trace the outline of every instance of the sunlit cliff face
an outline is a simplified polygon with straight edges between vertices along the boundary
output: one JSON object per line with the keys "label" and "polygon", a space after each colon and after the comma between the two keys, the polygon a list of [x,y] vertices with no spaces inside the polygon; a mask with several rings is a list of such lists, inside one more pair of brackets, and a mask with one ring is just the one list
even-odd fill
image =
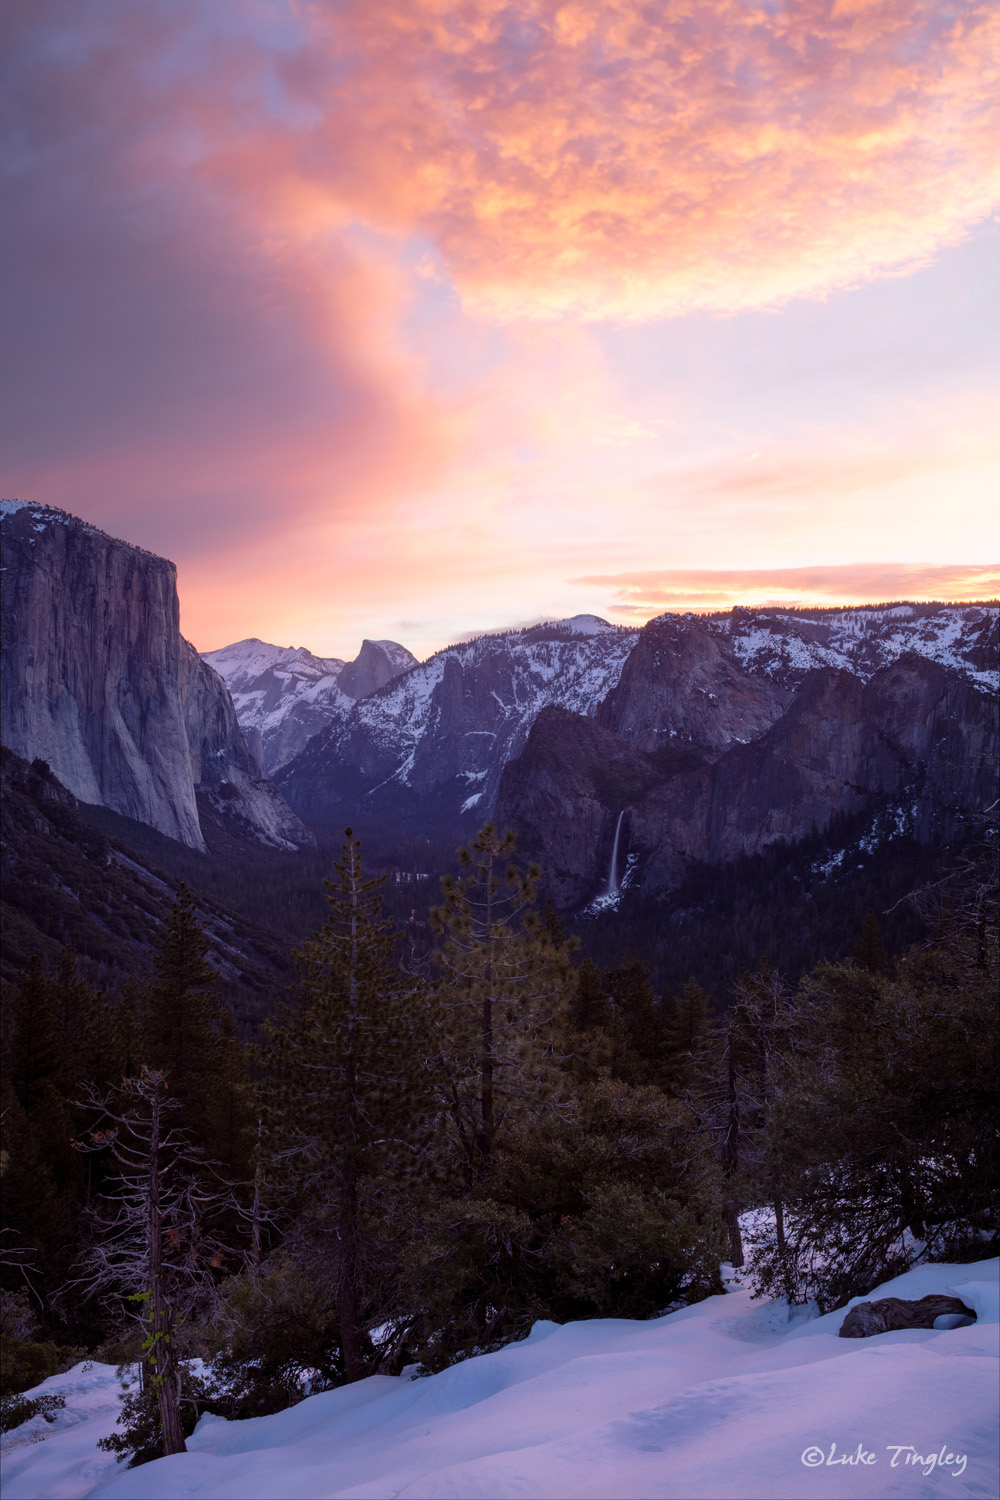
{"label": "sunlit cliff face", "polygon": [[593,608],[622,618],[769,598],[974,597],[997,590],[991,504],[997,485],[997,379],[986,316],[999,258],[988,216],[1000,193],[1000,11],[991,3],[825,0],[769,4],[408,0],[249,0],[14,2],[6,8],[7,95],[15,111],[7,156],[6,285],[11,291],[6,492],[60,505],[179,560],[185,631],[206,648],[249,633],[353,654],[360,635],[397,635],[423,651],[467,630]]}

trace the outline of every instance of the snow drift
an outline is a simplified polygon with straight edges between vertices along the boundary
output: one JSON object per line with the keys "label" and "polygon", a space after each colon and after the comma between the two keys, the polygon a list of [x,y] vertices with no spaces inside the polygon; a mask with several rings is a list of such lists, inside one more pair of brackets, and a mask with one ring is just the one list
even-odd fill
{"label": "snow drift", "polygon": [[41,1417],[6,1436],[5,1499],[175,1500],[179,1497],[350,1497],[581,1497],[713,1497],[808,1497],[983,1497],[1000,1492],[997,1458],[998,1260],[973,1264],[920,1266],[856,1299],[952,1292],[977,1311],[976,1324],[953,1329],[909,1330],[858,1341],[838,1338],[846,1308],[821,1317],[777,1303],[758,1303],[734,1280],[729,1293],[651,1321],[598,1320],[568,1324],[537,1323],[528,1339],[423,1379],[378,1377],[309,1398],[286,1412],[240,1423],[204,1416],[184,1453],[127,1471],[94,1448],[98,1437],[111,1430],[119,1391],[111,1366],[79,1366],[37,1388],[66,1395],[66,1408],[49,1428]]}

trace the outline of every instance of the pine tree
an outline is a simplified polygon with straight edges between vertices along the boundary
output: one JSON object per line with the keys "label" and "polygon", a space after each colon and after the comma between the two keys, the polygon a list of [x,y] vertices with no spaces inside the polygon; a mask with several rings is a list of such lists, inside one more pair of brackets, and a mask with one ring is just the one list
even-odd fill
{"label": "pine tree", "polygon": [[571,1017],[574,1030],[586,1032],[605,1027],[608,1021],[609,1011],[606,974],[588,957],[579,966],[577,973],[577,990],[571,1006]]}
{"label": "pine tree", "polygon": [[363,1224],[389,1173],[405,1169],[407,1156],[415,1153],[423,1127],[421,1096],[425,1049],[419,1039],[420,1015],[412,983],[393,962],[393,926],[381,917],[380,879],[364,878],[360,843],[349,828],[334,880],[326,880],[327,922],[302,947],[297,1001],[268,1026],[270,1045],[264,1057],[268,1078],[272,1161],[287,1183],[312,1200],[314,1220],[323,1230],[335,1271],[342,1373],[348,1382],[368,1374],[371,1349],[367,1334],[373,1316],[385,1311],[366,1302],[366,1267],[378,1259],[379,1246],[364,1243]]}
{"label": "pine tree", "polygon": [[149,1005],[147,1047],[151,1064],[166,1071],[172,1091],[187,1104],[189,1114],[203,1111],[212,1081],[215,1044],[210,996],[219,977],[208,961],[209,943],[197,915],[190,890],[181,884],[154,957],[154,979],[147,996]]}
{"label": "pine tree", "polygon": [[685,984],[680,997],[675,997],[667,1030],[667,1044],[670,1052],[684,1056],[692,1054],[701,1040],[707,1035],[711,1025],[711,1012],[707,993],[692,976]]}
{"label": "pine tree", "polygon": [[69,1082],[65,1029],[54,985],[44,972],[40,959],[33,957],[21,984],[10,1056],[11,1080],[14,1091],[26,1113],[30,1115],[50,1087],[60,1094]]}
{"label": "pine tree", "polygon": [[701,1120],[711,1127],[717,1139],[725,1193],[723,1212],[730,1240],[730,1259],[733,1267],[743,1266],[745,1257],[739,1221],[740,1205],[755,1197],[774,1202],[780,1226],[782,1209],[775,1165],[767,1162],[766,1129],[768,1110],[780,1064],[788,1049],[791,1024],[790,1000],[782,980],[763,959],[755,972],[746,972],[735,986],[727,1016],[706,1035],[692,1060],[688,1092]]}
{"label": "pine tree", "polygon": [[873,909],[869,908],[863,923],[855,956],[859,965],[874,974],[885,974],[888,969],[888,959],[880,925]]}
{"label": "pine tree", "polygon": [[892,981],[853,963],[820,965],[802,982],[789,1054],[769,1110],[764,1152],[785,1186],[787,1247],[766,1240],[756,1256],[759,1286],[769,1294],[786,1289],[781,1281],[792,1261],[800,1296],[815,1296],[826,1309],[907,1268],[919,1250],[940,1259],[981,1256],[998,1237],[997,1089],[996,956],[984,969],[978,962],[978,933],[940,934],[934,943],[905,957]]}
{"label": "pine tree", "polygon": [[472,1180],[484,1179],[499,1138],[529,1103],[534,1104],[552,1088],[567,1030],[570,967],[568,942],[556,940],[533,908],[541,872],[534,864],[524,874],[509,860],[516,842],[514,833],[498,834],[492,823],[485,824],[467,849],[459,850],[460,877],[443,879],[443,904],[432,913],[433,926],[442,939],[438,957],[443,974],[440,995],[444,1011],[446,1095],[457,1141]]}
{"label": "pine tree", "polygon": [[146,996],[146,1023],[141,1043],[144,1062],[165,1072],[172,1095],[181,1101],[185,1128],[212,1157],[220,1159],[227,1171],[239,1176],[248,1174],[251,1145],[252,1108],[246,1090],[246,1067],[227,1008],[217,1011],[212,998],[219,976],[209,960],[210,945],[187,886],[181,884],[154,959],[154,977]]}
{"label": "pine tree", "polygon": [[611,1011],[610,1029],[614,1053],[612,1069],[616,1076],[633,1085],[651,1084],[661,1087],[665,1081],[667,1055],[663,1008],[658,1003],[652,986],[650,965],[642,960],[626,959],[606,975]]}

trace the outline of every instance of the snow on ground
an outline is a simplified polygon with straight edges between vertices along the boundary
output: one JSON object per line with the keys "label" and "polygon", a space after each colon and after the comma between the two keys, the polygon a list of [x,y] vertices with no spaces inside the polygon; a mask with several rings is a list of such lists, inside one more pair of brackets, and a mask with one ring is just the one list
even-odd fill
{"label": "snow on ground", "polygon": [[205,1416],[188,1444],[191,1451],[132,1470],[119,1469],[92,1445],[108,1429],[115,1382],[109,1367],[77,1368],[38,1387],[67,1394],[67,1413],[42,1443],[15,1448],[4,1465],[4,1500],[94,1496],[117,1500],[177,1500],[190,1497],[402,1497],[465,1500],[675,1497],[740,1500],[744,1497],[850,1497],[854,1500],[995,1497],[1000,1491],[998,1468],[998,1260],[975,1264],[921,1266],[870,1293],[911,1298],[951,1290],[978,1312],[975,1325],[946,1330],[904,1331],[862,1340],[839,1339],[845,1308],[819,1318],[777,1303],[755,1302],[733,1277],[729,1293],[649,1322],[610,1320],[536,1325],[528,1339],[424,1379],[379,1377],[315,1396],[275,1416],[233,1423]]}
{"label": "snow on ground", "polygon": [[41,1414],[0,1437],[0,1476],[5,1500],[24,1494],[41,1497],[45,1500],[67,1500],[86,1495],[95,1483],[119,1469],[114,1457],[96,1448],[97,1441],[115,1431],[124,1384],[129,1387],[135,1377],[127,1372],[120,1381],[114,1366],[88,1360],[26,1392],[28,1398],[44,1393],[64,1396],[65,1408],[55,1412],[50,1423]]}

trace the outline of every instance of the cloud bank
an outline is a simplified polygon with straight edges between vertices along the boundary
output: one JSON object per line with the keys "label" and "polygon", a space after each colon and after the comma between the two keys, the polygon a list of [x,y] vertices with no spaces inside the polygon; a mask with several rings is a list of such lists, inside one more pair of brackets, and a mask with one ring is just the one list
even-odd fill
{"label": "cloud bank", "polygon": [[[835,291],[919,266],[980,224],[1000,193],[1000,10],[989,0],[598,0],[211,0],[9,0],[0,11],[0,89],[5,111],[0,259],[5,335],[0,432],[6,493],[62,506],[179,562],[187,630],[204,646],[261,633],[353,655],[360,635],[416,629],[420,651],[496,620],[605,608],[605,585],[566,585],[567,575],[623,577],[647,559],[685,564],[891,555],[903,526],[911,555],[974,557],[989,508],[987,412],[996,390],[949,373],[949,346],[924,348],[925,322],[911,319],[892,361],[944,373],[912,400],[888,400],[856,348],[850,381],[864,395],[865,423],[829,400],[828,370],[852,351],[829,338],[788,399],[780,373],[761,379],[788,313],[771,316],[771,354],[751,336],[728,384],[714,382],[698,329],[740,324],[794,298],[833,299]],[[623,341],[648,335],[659,343],[640,369]]]}
{"label": "cloud bank", "polygon": [[1000,594],[1000,563],[981,565],[939,565],[892,563],[860,563],[848,565],[771,569],[684,569],[593,575],[572,580],[577,585],[612,589],[611,613],[643,621],[665,611],[710,612],[740,606],[829,606],[880,602],[933,600],[959,602],[997,598]]}

